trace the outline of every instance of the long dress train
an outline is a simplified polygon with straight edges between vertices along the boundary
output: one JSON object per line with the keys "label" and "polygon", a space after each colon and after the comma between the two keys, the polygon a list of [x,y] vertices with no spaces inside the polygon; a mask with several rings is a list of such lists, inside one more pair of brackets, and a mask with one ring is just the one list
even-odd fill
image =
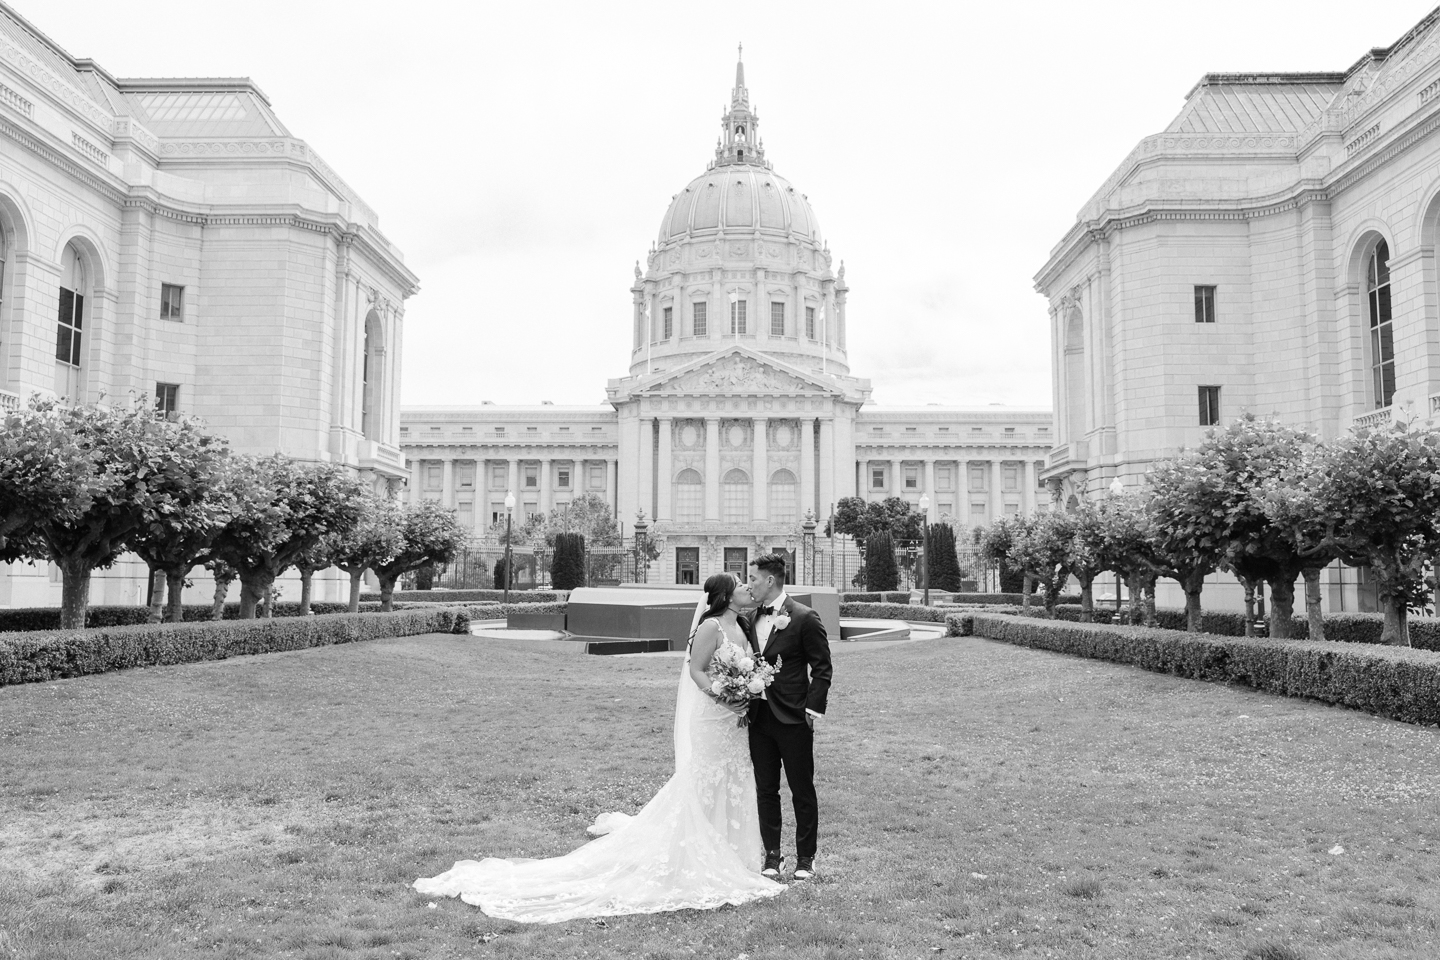
{"label": "long dress train", "polygon": [[[701,693],[690,678],[688,653],[680,677],[674,732],[676,759],[675,774],[637,815],[607,814],[598,817],[590,832],[605,834],[564,856],[542,860],[493,858],[461,861],[440,876],[415,880],[414,889],[428,895],[457,896],[493,917],[521,922],[554,923],[573,919],[737,905],[781,893],[785,887],[758,874],[764,854],[759,832],[754,776],[744,729],[737,727],[735,715]],[[723,642],[746,648],[731,638],[722,623]]]}

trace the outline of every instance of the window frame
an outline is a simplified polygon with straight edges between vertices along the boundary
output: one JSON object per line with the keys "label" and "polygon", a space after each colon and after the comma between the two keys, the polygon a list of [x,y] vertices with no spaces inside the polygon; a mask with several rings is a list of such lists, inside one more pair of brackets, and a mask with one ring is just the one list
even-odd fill
{"label": "window frame", "polygon": [[[784,301],[771,301],[770,332],[770,337],[786,337],[786,326],[785,305]],[[777,331],[777,319],[779,327]]]}
{"label": "window frame", "polygon": [[156,407],[166,416],[179,413],[178,398],[179,384],[173,383],[156,382],[155,397]]}
{"label": "window frame", "polygon": [[80,292],[61,285],[59,289],[57,321],[57,335],[55,353],[55,361],[77,368],[82,367],[83,353],[82,346],[85,296]]}
{"label": "window frame", "polygon": [[812,341],[816,340],[816,307],[806,305],[805,310],[806,338]]}
{"label": "window frame", "polygon": [[[160,298],[160,319],[172,322],[184,322],[184,299],[185,285],[162,282]],[[170,297],[173,292],[174,298]]]}
{"label": "window frame", "polygon": [[730,336],[747,336],[747,307],[748,301],[744,299],[738,299],[730,304]]}
{"label": "window frame", "polygon": [[1366,257],[1365,293],[1366,335],[1369,386],[1375,409],[1384,409],[1393,403],[1396,384],[1396,367],[1394,341],[1392,274],[1389,264],[1391,257],[1388,243],[1382,236],[1372,247]]}
{"label": "window frame", "polygon": [[708,304],[704,301],[692,301],[691,331],[692,337],[708,337]]}
{"label": "window frame", "polygon": [[663,322],[662,320],[663,335],[662,339],[666,341],[672,339],[673,333],[673,306],[665,306],[662,310]]}
{"label": "window frame", "polygon": [[1194,286],[1194,300],[1195,322],[1212,324],[1216,322],[1216,305],[1217,285],[1211,284],[1206,285],[1198,284]]}
{"label": "window frame", "polygon": [[1218,426],[1221,418],[1221,385],[1198,385],[1197,390],[1199,421],[1199,426],[1204,427]]}

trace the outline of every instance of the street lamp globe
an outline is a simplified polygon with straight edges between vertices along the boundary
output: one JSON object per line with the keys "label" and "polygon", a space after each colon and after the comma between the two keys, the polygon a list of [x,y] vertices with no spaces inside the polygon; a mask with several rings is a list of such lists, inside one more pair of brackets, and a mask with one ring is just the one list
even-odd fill
{"label": "street lamp globe", "polygon": [[507,512],[513,513],[516,505],[516,498],[512,490],[507,492],[504,502]]}
{"label": "street lamp globe", "polygon": [[922,494],[919,501],[919,506],[922,512],[928,514],[931,503],[930,497],[926,494]]}
{"label": "street lamp globe", "polygon": [[1109,493],[1118,497],[1124,493],[1124,483],[1120,477],[1116,476],[1109,486]]}

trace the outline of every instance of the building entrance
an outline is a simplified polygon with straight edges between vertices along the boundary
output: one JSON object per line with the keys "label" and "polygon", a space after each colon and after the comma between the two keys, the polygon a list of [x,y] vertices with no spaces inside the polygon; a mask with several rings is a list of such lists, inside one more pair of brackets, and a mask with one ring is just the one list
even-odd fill
{"label": "building entrance", "polygon": [[699,547],[678,547],[676,551],[676,584],[699,584]]}
{"label": "building entrance", "polygon": [[747,578],[748,550],[744,547],[725,547],[724,552],[724,570],[737,576],[741,582],[745,582]]}

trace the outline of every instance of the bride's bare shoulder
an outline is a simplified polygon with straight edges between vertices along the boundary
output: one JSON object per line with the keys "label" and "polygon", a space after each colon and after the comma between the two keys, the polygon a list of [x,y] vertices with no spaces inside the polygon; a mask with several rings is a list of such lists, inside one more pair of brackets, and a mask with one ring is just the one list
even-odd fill
{"label": "bride's bare shoulder", "polygon": [[720,632],[720,625],[718,619],[710,618],[703,621],[698,627],[696,633],[696,638],[709,638],[714,636]]}

